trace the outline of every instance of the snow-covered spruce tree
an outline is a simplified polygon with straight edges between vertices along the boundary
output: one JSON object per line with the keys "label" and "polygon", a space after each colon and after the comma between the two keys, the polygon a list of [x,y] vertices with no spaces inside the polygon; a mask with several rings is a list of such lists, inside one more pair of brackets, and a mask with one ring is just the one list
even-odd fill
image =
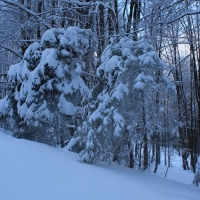
{"label": "snow-covered spruce tree", "polygon": [[20,80],[18,83],[18,73],[19,73],[21,68],[22,62],[18,63],[20,64],[10,66],[10,70],[8,74],[7,87],[6,86],[7,91],[6,96],[2,99],[0,99],[0,119],[2,123],[5,123],[9,121],[9,128],[11,128],[14,130],[16,130],[16,126],[14,126],[20,122],[20,118],[17,113],[17,90],[20,86],[21,84]]}
{"label": "snow-covered spruce tree", "polygon": [[40,59],[41,56],[40,47],[39,43],[35,43],[31,45],[30,45],[28,49],[27,49],[22,61],[21,62],[14,65],[10,66],[8,73],[7,88],[7,93],[5,98],[4,99],[4,118],[7,117],[11,126],[12,129],[17,137],[25,137],[25,131],[23,123],[23,109],[20,110],[20,114],[19,112],[20,104],[21,106],[24,102],[26,98],[27,92],[30,88],[29,86],[31,81],[30,73],[34,68],[37,64]]}
{"label": "snow-covered spruce tree", "polygon": [[27,109],[26,108],[26,103],[25,103],[29,97],[27,97],[28,92],[31,88],[32,78],[31,73],[37,65],[39,61],[41,58],[41,53],[40,44],[38,43],[34,43],[29,46],[25,53],[21,62],[10,66],[7,77],[7,91],[6,96],[3,101],[4,101],[4,118],[8,118],[10,124],[15,136],[18,137],[31,139],[31,138],[30,134],[26,131],[26,125],[24,125],[24,116]]}
{"label": "snow-covered spruce tree", "polygon": [[[87,94],[88,90],[80,76],[84,63],[81,59],[86,52],[89,45],[89,39],[90,31],[80,29],[76,27],[70,27],[66,30],[62,29],[52,29],[45,32],[42,38],[41,44],[43,51],[41,61],[33,72],[33,76],[32,77],[34,97],[28,110],[26,116],[27,123],[28,123],[36,129],[38,129],[36,139],[37,140],[53,145],[60,140],[69,140],[72,135],[73,137],[73,133],[70,128],[74,129],[77,125],[77,117],[76,119],[77,109],[81,102],[84,95]],[[42,135],[40,133],[42,129]]]}
{"label": "snow-covered spruce tree", "polygon": [[[163,76],[164,63],[159,57],[157,53],[154,49],[146,40],[141,40],[136,42],[134,48],[132,52],[130,51],[128,56],[132,56],[132,61],[128,63],[127,69],[120,78],[124,83],[128,84],[129,94],[123,101],[123,108],[125,116],[128,126],[128,131],[131,136],[132,140],[132,149],[130,149],[130,161],[132,156],[136,166],[141,169],[146,169],[149,165],[149,149],[150,141],[153,135],[160,135],[163,130],[163,124],[162,117],[163,113],[161,112],[162,108],[161,102],[158,102],[161,98],[168,90],[167,86],[168,82],[167,78]],[[134,153],[134,158],[131,153],[132,152]]]}
{"label": "snow-covered spruce tree", "polygon": [[[110,163],[113,159],[112,140],[114,134],[117,138],[123,131],[123,118],[118,112],[114,104],[115,99],[112,96],[111,92],[116,86],[116,82],[121,73],[124,71],[123,61],[119,44],[112,38],[111,44],[106,47],[101,58],[101,65],[97,68],[98,83],[92,90],[89,96],[87,104],[85,108],[85,118],[83,124],[79,130],[83,137],[86,136],[85,138],[86,148],[80,153],[82,162],[93,163],[97,162],[103,159]],[[125,86],[121,86],[120,93],[122,97],[127,91]]]}
{"label": "snow-covered spruce tree", "polygon": [[[39,63],[40,61],[42,52],[41,51],[41,46],[38,42],[34,42],[36,43],[31,44],[26,50],[21,63],[17,64],[16,69],[18,69],[17,74],[17,81],[18,85],[15,89],[15,99],[17,102],[17,110],[16,115],[18,116],[12,116],[12,119],[16,119],[14,118],[17,117],[20,119],[17,123],[15,121],[15,127],[14,134],[16,137],[29,139],[31,140],[35,140],[35,130],[30,128],[30,127],[26,122],[26,117],[28,108],[33,98],[32,87],[32,75],[33,71]],[[10,68],[8,72],[12,72],[12,68]],[[12,78],[9,74],[9,79]]]}
{"label": "snow-covered spruce tree", "polygon": [[19,115],[18,114],[18,110],[17,106],[20,88],[22,83],[20,78],[21,70],[23,64],[22,60],[20,63],[13,65],[10,66],[7,76],[7,86],[6,95],[4,99],[4,100],[6,103],[5,111],[4,113],[4,117],[8,117],[10,122],[11,127],[14,132],[18,132],[18,124],[20,123],[21,119]]}
{"label": "snow-covered spruce tree", "polygon": [[[85,139],[86,146],[84,150],[80,153],[82,162],[90,163],[97,162],[102,159],[109,162],[116,161],[120,164],[123,164],[133,168],[135,165],[134,163],[137,158],[138,167],[144,169],[148,167],[148,143],[149,137],[158,125],[158,121],[157,123],[159,109],[155,109],[157,105],[155,94],[159,93],[161,89],[166,88],[166,81],[162,74],[164,63],[159,59],[158,55],[150,44],[144,40],[134,42],[126,37],[119,40],[111,40],[111,44],[105,49],[101,58],[101,64],[97,70],[97,75],[99,79],[99,84],[91,91],[89,102],[86,108],[86,115],[82,130],[82,134],[87,135]],[[134,145],[140,145],[140,150],[143,150],[143,154],[134,156],[133,151]]]}
{"label": "snow-covered spruce tree", "polygon": [[40,43],[31,45],[27,50],[21,63],[21,67],[17,76],[19,76],[16,82],[19,86],[14,88],[12,95],[16,93],[17,95],[16,102],[17,100],[17,114],[21,119],[18,125],[22,127],[22,129],[16,133],[16,136],[55,145],[58,141],[62,140],[69,139],[73,133],[70,130],[75,128],[77,123],[77,115],[83,96],[88,93],[88,89],[80,76],[82,69],[85,65],[82,59],[83,55],[88,51],[90,31],[74,27],[70,27],[67,29],[51,29],[45,32]]}

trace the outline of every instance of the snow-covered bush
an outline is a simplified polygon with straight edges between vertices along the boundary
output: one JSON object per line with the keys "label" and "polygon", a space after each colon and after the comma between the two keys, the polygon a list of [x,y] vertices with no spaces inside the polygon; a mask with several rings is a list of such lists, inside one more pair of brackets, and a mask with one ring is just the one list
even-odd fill
{"label": "snow-covered bush", "polygon": [[82,58],[87,51],[89,44],[90,31],[78,28],[79,27],[70,27],[66,29],[51,29],[45,32],[40,43],[35,43],[29,46],[25,53],[22,61],[18,64],[14,66],[11,66],[8,75],[8,83],[10,90],[8,90],[7,98],[8,104],[7,110],[11,115],[12,118],[20,118],[16,123],[18,130],[14,133],[18,137],[26,138],[54,145],[62,138],[62,140],[68,139],[74,134],[70,131],[70,127],[76,127],[76,118],[77,108],[80,104],[84,95],[88,94],[88,89],[80,76],[82,70],[85,66],[85,64],[82,60]]}

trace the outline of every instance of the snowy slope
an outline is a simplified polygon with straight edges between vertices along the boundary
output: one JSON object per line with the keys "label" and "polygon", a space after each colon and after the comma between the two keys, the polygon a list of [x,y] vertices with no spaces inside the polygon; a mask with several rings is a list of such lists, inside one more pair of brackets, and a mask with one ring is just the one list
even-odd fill
{"label": "snowy slope", "polygon": [[16,139],[3,132],[2,128],[0,131],[0,200],[86,200],[147,200],[200,200],[200,190],[190,185],[164,179],[148,171],[142,172],[138,170],[129,169],[121,166],[112,165],[110,166],[104,163],[93,165],[84,164],[80,163],[78,155],[58,149],[42,144],[25,140]]}

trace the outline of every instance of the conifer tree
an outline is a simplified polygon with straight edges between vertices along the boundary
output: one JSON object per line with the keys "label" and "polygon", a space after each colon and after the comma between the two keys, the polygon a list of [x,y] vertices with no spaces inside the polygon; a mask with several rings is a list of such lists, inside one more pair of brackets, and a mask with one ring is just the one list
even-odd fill
{"label": "conifer tree", "polygon": [[[26,51],[22,62],[15,67],[16,72],[10,67],[9,76],[10,84],[13,88],[7,96],[8,101],[10,102],[7,110],[15,108],[15,116],[11,116],[15,119],[20,118],[20,119],[16,124],[19,130],[15,132],[17,137],[25,138],[42,142],[54,145],[62,140],[62,143],[73,135],[73,130],[77,125],[77,111],[84,95],[88,94],[88,89],[84,83],[80,75],[85,65],[82,58],[87,51],[89,44],[90,31],[78,28],[79,27],[70,27],[67,29],[51,29],[45,32],[40,43],[33,43]],[[15,107],[11,105],[14,99]],[[12,81],[15,81],[13,86]]]}
{"label": "conifer tree", "polygon": [[88,105],[86,107],[85,120],[83,124],[82,133],[85,138],[86,147],[80,154],[82,161],[89,163],[98,162],[100,159],[108,162],[116,161],[117,163],[126,165],[133,168],[136,164],[134,164],[133,146],[140,143],[140,148],[144,150],[140,157],[137,167],[145,170],[148,166],[148,146],[150,135],[158,128],[157,123],[159,111],[156,108],[156,101],[155,94],[159,93],[161,89],[167,89],[167,83],[166,79],[162,74],[164,63],[158,56],[151,45],[145,40],[134,42],[128,38],[116,39],[111,39],[111,44],[106,47],[101,58],[101,64],[97,70],[97,75],[99,79],[99,82],[95,88],[91,92]]}
{"label": "conifer tree", "polygon": [[35,140],[35,130],[30,127],[26,122],[26,118],[31,114],[27,112],[29,107],[32,101],[33,97],[33,93],[29,92],[32,90],[32,75],[33,71],[36,67],[40,61],[41,57],[41,45],[37,42],[36,42],[32,44],[27,48],[23,57],[22,63],[21,67],[17,65],[16,68],[19,68],[17,76],[18,77],[17,81],[19,85],[20,82],[20,88],[18,85],[18,90],[16,90],[17,98],[16,97],[17,103],[17,111],[16,115],[21,118],[20,119],[15,125],[16,129],[15,132],[15,136],[20,138],[24,138],[32,140]]}
{"label": "conifer tree", "polygon": [[[93,89],[89,97],[89,102],[85,109],[86,113],[85,112],[86,117],[83,125],[82,132],[84,129],[84,134],[86,134],[86,148],[81,153],[81,161],[89,163],[97,162],[102,159],[103,159],[110,163],[113,159],[112,146],[112,141],[113,132],[116,137],[120,136],[123,128],[123,119],[121,115],[117,111],[111,101],[115,101],[115,96],[112,96],[112,91],[116,86],[116,82],[123,71],[124,71],[122,55],[120,50],[120,46],[115,39],[111,39],[110,43],[105,49],[101,58],[101,64],[97,70],[97,74],[99,81],[97,85]],[[125,87],[119,92],[122,93],[127,92]]]}

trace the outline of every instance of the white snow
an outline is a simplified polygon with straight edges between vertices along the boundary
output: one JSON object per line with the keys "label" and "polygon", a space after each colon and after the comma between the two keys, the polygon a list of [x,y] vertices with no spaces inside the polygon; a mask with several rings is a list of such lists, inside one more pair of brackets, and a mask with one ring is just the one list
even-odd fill
{"label": "white snow", "polygon": [[18,106],[19,108],[18,107],[19,112],[19,116],[22,117],[27,113],[28,108],[26,103],[24,103],[20,106]]}
{"label": "white snow", "polygon": [[32,54],[33,56],[34,53],[39,53],[39,51],[37,52],[38,49],[40,49],[41,46],[40,45],[38,42],[35,42],[29,46],[26,50],[24,54],[23,59],[30,60]]}
{"label": "white snow", "polygon": [[62,114],[63,112],[64,114],[73,116],[75,114],[76,110],[76,108],[71,102],[67,101],[63,95],[61,95],[59,99],[60,102],[58,106],[60,109]]}
{"label": "white snow", "polygon": [[127,86],[122,83],[120,83],[116,88],[114,92],[111,97],[111,99],[114,99],[115,98],[119,100],[119,101],[123,99],[125,93],[126,94],[128,95],[129,91],[127,87]]}
{"label": "white snow", "polygon": [[153,77],[149,75],[145,75],[143,72],[137,76],[135,80],[136,82],[139,81],[143,80],[145,83],[149,81],[154,81]]}
{"label": "white snow", "polygon": [[101,63],[106,62],[111,58],[112,54],[112,50],[111,49],[112,45],[108,45],[104,50],[101,57],[101,62],[103,62]]}
{"label": "white snow", "polygon": [[[8,76],[9,78],[9,76],[13,77],[17,75],[17,73],[18,67],[16,67],[20,64],[18,62],[18,64],[12,65],[9,67]],[[21,65],[22,62],[20,62]]]}
{"label": "white snow", "polygon": [[35,113],[36,113],[34,117],[38,118],[47,119],[52,122],[53,120],[53,116],[54,116],[47,107],[47,101],[45,100],[43,100],[42,104],[40,106]]}
{"label": "white snow", "polygon": [[65,149],[70,150],[71,150],[71,149],[80,139],[80,137],[75,137],[77,138],[72,138],[69,142],[67,146],[66,145]]}
{"label": "white snow", "polygon": [[109,72],[111,72],[116,68],[118,68],[116,67],[120,68],[121,60],[120,62],[120,57],[115,55],[111,57],[108,61],[105,66],[105,72],[111,73]]}
{"label": "white snow", "polygon": [[145,89],[143,88],[147,85],[144,83],[139,81],[134,84],[134,88],[138,89],[142,89],[140,90]]}
{"label": "white snow", "polygon": [[136,77],[135,82],[137,83],[134,84],[134,88],[140,89],[144,89],[144,87],[145,87],[147,82],[150,81],[152,81],[153,83],[154,80],[152,76],[148,75],[144,75],[143,71],[142,73],[141,73]]}
{"label": "white snow", "polygon": [[54,34],[52,29],[48,30],[43,34],[41,41],[41,43],[48,42],[51,44],[54,44],[56,42],[56,38]]}
{"label": "white snow", "polygon": [[98,119],[102,119],[103,118],[101,112],[100,114],[99,109],[96,109],[91,115],[89,118],[89,123],[93,123],[91,122],[94,121]]}
{"label": "white snow", "polygon": [[45,49],[43,53],[42,54],[41,63],[42,67],[46,65],[44,64],[47,64],[55,69],[57,68],[58,64],[56,50],[55,48],[50,48],[52,49],[48,48],[50,49]]}
{"label": "white snow", "polygon": [[122,131],[122,128],[124,128],[124,119],[119,113],[115,112],[113,118],[115,123],[115,127],[114,134],[117,138],[118,137],[120,136],[120,132]]}
{"label": "white snow", "polygon": [[[138,170],[131,169],[120,166],[103,163],[92,165],[81,163],[78,155],[61,149],[55,148],[42,144],[30,141],[14,138],[1,129],[0,134],[0,200],[7,200],[64,200],[68,199],[73,200],[126,200],[130,199],[143,200],[200,200],[200,189],[190,185],[191,174],[186,177],[184,171],[181,171],[182,175],[182,183],[177,182],[177,173],[172,173],[174,181],[167,180],[147,170],[143,172]],[[170,168],[167,176],[170,177]]]}
{"label": "white snow", "polygon": [[156,65],[156,63],[152,57],[147,54],[144,54],[138,57],[140,60],[140,65],[148,65],[148,64],[152,65]]}
{"label": "white snow", "polygon": [[75,72],[79,75],[80,75],[82,71],[82,68],[80,64],[78,63],[76,63],[77,70],[76,68]]}
{"label": "white snow", "polygon": [[146,51],[148,49],[154,50],[152,46],[146,41],[142,39],[143,40],[138,41],[138,46],[137,44],[138,48],[144,49]]}
{"label": "white snow", "polygon": [[131,55],[131,53],[130,48],[124,48],[122,53],[123,57],[126,57],[127,55],[127,57]]}

